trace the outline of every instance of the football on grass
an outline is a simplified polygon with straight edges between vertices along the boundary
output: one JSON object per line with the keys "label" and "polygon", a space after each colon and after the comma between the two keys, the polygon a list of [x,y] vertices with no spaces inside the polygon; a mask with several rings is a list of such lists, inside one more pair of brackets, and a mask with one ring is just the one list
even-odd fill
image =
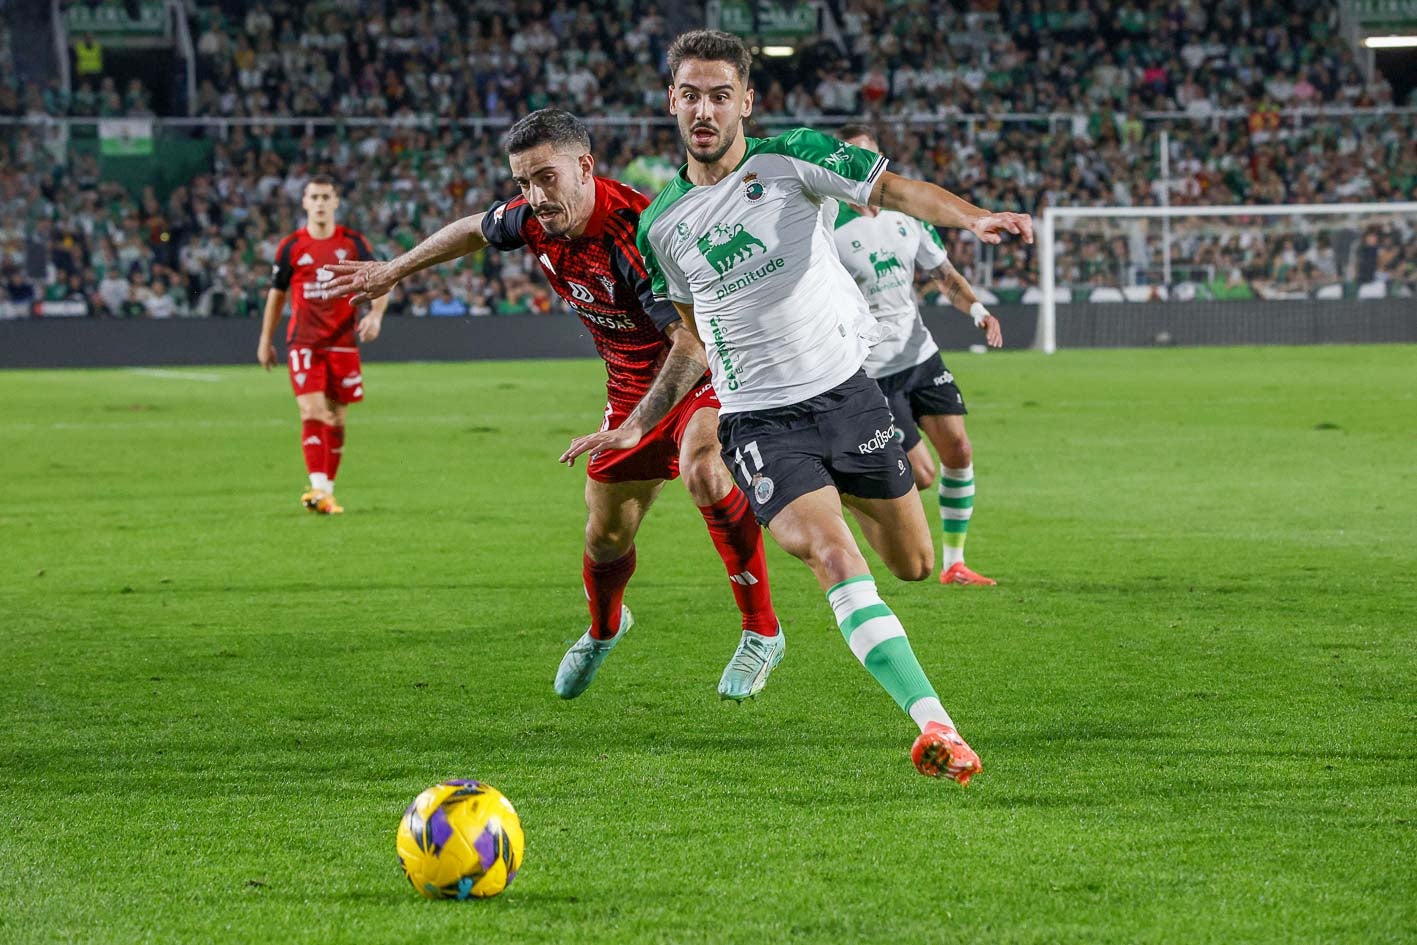
{"label": "football on grass", "polygon": [[524,837],[518,815],[507,798],[491,786],[472,780],[447,780],[420,793],[402,816],[397,833],[397,851],[401,867],[414,888],[426,898],[487,898],[501,893],[515,877],[523,859]]}

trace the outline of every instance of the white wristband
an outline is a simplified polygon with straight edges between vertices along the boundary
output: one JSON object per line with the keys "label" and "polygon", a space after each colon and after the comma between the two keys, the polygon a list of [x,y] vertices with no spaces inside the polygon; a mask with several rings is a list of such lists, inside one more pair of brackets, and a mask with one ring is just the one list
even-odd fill
{"label": "white wristband", "polygon": [[969,313],[977,327],[981,327],[986,318],[990,316],[990,313],[982,302],[976,301],[970,306]]}

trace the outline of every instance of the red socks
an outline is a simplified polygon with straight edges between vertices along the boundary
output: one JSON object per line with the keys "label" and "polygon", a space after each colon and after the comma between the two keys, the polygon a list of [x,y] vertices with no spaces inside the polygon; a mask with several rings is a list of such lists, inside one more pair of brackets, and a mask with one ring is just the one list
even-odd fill
{"label": "red socks", "polygon": [[712,505],[699,507],[717,550],[727,569],[736,601],[743,616],[742,628],[767,636],[777,635],[779,626],[772,604],[765,561],[765,550],[761,528],[751,511],[745,494],[735,485],[725,497]]}
{"label": "red socks", "polygon": [[596,563],[587,555],[583,555],[583,580],[591,616],[590,636],[595,639],[606,640],[611,638],[620,630],[621,609],[625,588],[636,566],[636,554],[633,545],[628,552],[620,558],[610,562]]}
{"label": "red socks", "polygon": [[345,427],[341,425],[328,425],[329,445],[327,464],[327,474],[329,479],[333,484],[341,461],[345,437]]}
{"label": "red socks", "polygon": [[333,474],[328,470],[329,462],[330,426],[322,422],[305,419],[302,423],[302,444],[307,471],[310,475],[323,474],[329,477]]}

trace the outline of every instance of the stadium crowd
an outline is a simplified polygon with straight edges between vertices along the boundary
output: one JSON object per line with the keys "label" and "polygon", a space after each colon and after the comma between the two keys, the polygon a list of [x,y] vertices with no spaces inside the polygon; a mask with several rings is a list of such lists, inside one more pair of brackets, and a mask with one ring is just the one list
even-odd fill
{"label": "stadium crowd", "polygon": [[[331,171],[343,185],[341,221],[364,232],[380,256],[396,254],[450,218],[480,210],[510,190],[496,131],[454,123],[463,118],[507,119],[548,103],[621,123],[592,128],[600,171],[653,192],[675,171],[682,147],[662,118],[665,20],[654,3],[620,0],[616,15],[597,15],[589,3],[388,3],[385,15],[356,0],[229,2],[191,5],[200,77],[194,112],[211,118],[209,167],[167,193],[132,193],[104,178],[98,157],[57,142],[40,123],[19,127],[0,144],[0,265],[11,310],[37,299],[68,300],[95,314],[129,317],[258,314],[277,240],[300,225],[299,190],[308,175]],[[1392,91],[1379,74],[1365,82],[1338,30],[1332,2],[1080,2],[1061,12],[1039,2],[1006,5],[846,0],[835,5],[840,28],[801,48],[792,69],[762,59],[754,134],[791,124],[831,125],[863,114],[877,123],[883,148],[903,172],[938,181],[985,206],[1038,212],[1044,206],[1343,202],[1417,199],[1417,120],[1411,112],[1283,118],[1282,108],[1323,105],[1390,107]],[[1325,284],[1382,281],[1399,293],[1417,289],[1417,255],[1410,220],[1373,223],[1365,231],[1272,225],[1248,236],[1181,226],[1172,261],[1208,293],[1228,297],[1319,291]],[[560,310],[525,254],[489,254],[444,267],[403,288],[394,310],[420,315],[479,315]],[[139,81],[79,80],[73,94],[0,82],[0,115],[151,115],[151,98]],[[1157,278],[1156,242],[1110,234],[1064,235],[1060,279],[1084,288]],[[986,250],[961,234],[948,234],[954,263],[974,282],[1007,299],[1037,281],[1032,251],[1019,245]],[[291,115],[383,119],[375,127],[220,124],[220,120]],[[1169,177],[1160,176],[1162,133],[1169,139]]]}

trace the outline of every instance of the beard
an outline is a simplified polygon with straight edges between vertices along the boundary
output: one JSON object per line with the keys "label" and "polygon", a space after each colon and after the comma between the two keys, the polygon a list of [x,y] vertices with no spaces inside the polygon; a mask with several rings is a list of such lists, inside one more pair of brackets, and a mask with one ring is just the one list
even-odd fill
{"label": "beard", "polygon": [[543,226],[543,230],[550,236],[561,236],[571,228],[571,221],[569,211],[561,207],[556,207],[556,214],[548,219],[543,218],[536,214],[537,221]]}
{"label": "beard", "polygon": [[681,131],[681,138],[689,155],[699,162],[705,164],[713,164],[720,160],[736,142],[736,128],[718,129],[719,141],[718,145],[707,151],[696,148],[692,139],[693,128],[688,131]]}

